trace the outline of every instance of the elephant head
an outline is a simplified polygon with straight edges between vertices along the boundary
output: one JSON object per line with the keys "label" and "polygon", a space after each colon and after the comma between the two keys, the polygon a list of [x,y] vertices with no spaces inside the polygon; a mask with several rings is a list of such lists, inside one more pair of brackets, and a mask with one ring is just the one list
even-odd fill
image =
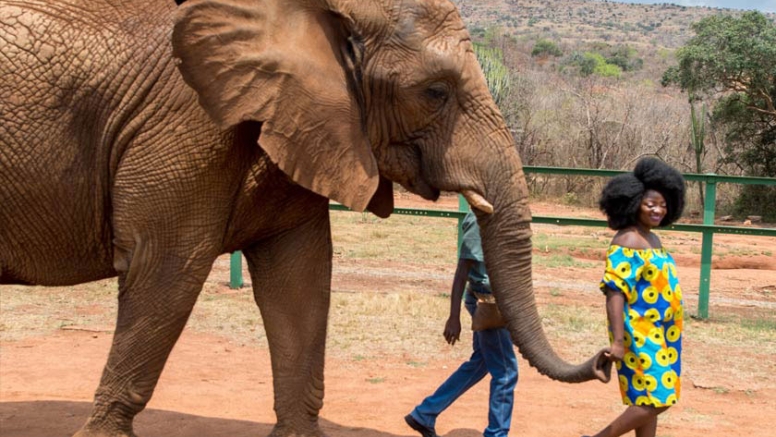
{"label": "elephant head", "polygon": [[522,166],[507,126],[490,93],[474,53],[470,37],[454,5],[446,0],[193,0],[179,7],[173,34],[173,53],[185,81],[198,93],[201,105],[224,130],[248,122],[261,123],[258,145],[297,184],[359,211],[368,209],[385,218],[393,208],[392,181],[428,199],[437,199],[441,190],[462,193],[477,211],[485,255],[495,294],[515,344],[526,359],[542,373],[554,379],[569,382],[609,378],[609,368],[602,365],[601,353],[581,365],[570,365],[556,355],[543,332],[532,289],[530,210]]}

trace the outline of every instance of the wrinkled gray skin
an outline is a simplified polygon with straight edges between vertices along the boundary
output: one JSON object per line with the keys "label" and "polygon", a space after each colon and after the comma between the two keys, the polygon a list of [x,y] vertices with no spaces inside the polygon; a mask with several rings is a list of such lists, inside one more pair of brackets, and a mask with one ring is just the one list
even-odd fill
{"label": "wrinkled gray skin", "polygon": [[438,0],[237,0],[193,1],[177,7],[172,0],[77,0],[48,2],[0,0],[0,283],[66,285],[119,276],[119,312],[112,348],[95,398],[93,413],[77,436],[132,436],[132,419],[149,401],[168,355],[181,332],[216,257],[240,249],[248,260],[256,302],[263,317],[271,350],[277,423],[272,436],[321,436],[317,417],[323,401],[323,367],[330,288],[332,250],[328,209],[329,198],[386,217],[392,209],[392,181],[433,200],[441,190],[474,193],[472,203],[493,207],[492,213],[478,212],[485,253],[497,297],[516,345],[531,364],[553,379],[570,382],[609,377],[596,358],[576,367],[558,358],[544,337],[531,288],[530,213],[521,165],[504,122],[489,94],[460,16],[449,2]]}

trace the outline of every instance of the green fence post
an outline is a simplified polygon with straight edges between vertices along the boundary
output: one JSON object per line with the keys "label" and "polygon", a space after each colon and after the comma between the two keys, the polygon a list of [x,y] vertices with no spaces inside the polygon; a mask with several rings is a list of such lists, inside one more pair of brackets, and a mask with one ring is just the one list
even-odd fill
{"label": "green fence post", "polygon": [[241,251],[236,251],[231,254],[230,263],[230,288],[234,289],[238,289],[243,286],[242,269],[241,265],[242,257]]}
{"label": "green fence post", "polygon": [[[710,284],[711,268],[713,248],[713,231],[705,229],[702,232],[702,242],[701,265],[699,292],[698,311],[697,317],[701,319],[707,319],[709,316],[709,304]],[[704,212],[703,221],[704,225],[714,225],[716,194],[716,180],[712,177],[706,183],[706,191],[704,203]]]}
{"label": "green fence post", "polygon": [[[458,223],[458,247],[457,245],[458,250],[457,253],[460,253],[460,249],[462,244],[463,236],[462,225],[463,221],[463,217],[460,217],[457,219]],[[463,196],[464,195],[459,194],[458,198],[459,202],[459,211],[464,212],[469,212],[469,205]]]}

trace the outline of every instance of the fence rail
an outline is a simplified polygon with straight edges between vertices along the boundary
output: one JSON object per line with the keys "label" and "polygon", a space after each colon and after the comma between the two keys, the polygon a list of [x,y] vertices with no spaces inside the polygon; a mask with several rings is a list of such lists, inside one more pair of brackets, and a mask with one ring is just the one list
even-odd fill
{"label": "fence rail", "polygon": [[[703,224],[674,224],[664,229],[671,231],[693,232],[702,233],[701,265],[697,317],[706,320],[709,316],[709,304],[711,265],[713,250],[713,234],[727,234],[748,235],[764,237],[776,237],[776,228],[763,228],[714,225],[716,203],[716,184],[723,183],[776,186],[776,178],[727,176],[712,174],[696,174],[688,173],[683,175],[685,180],[701,182],[705,185]],[[468,204],[459,196],[459,211],[429,209],[395,208],[392,214],[422,216],[457,219],[459,228],[458,237],[459,248],[461,236],[460,228],[462,220],[468,210]],[[525,173],[583,176],[610,177],[625,173],[625,171],[585,169],[554,167],[524,166]],[[560,217],[532,216],[532,222],[539,224],[549,224],[565,226],[607,227],[606,220],[596,219]],[[242,257],[241,252],[236,252],[231,255],[230,288],[239,288],[243,285],[241,261]],[[350,211],[350,209],[340,204],[332,203],[328,208],[333,211]]]}

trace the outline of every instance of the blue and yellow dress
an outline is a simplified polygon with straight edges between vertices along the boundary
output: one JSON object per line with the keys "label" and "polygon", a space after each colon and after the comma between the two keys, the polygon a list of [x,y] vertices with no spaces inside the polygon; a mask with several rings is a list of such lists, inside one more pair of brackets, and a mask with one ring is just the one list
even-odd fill
{"label": "blue and yellow dress", "polygon": [[[612,244],[607,252],[606,270],[599,288],[604,292],[609,288],[623,293],[625,297],[624,314],[624,336],[625,354],[622,362],[616,363],[623,402],[627,405],[647,405],[656,407],[671,406],[678,401],[681,390],[681,349],[684,314],[681,288],[678,281],[675,263],[670,254],[663,249],[632,249]],[[610,342],[614,340],[609,325]]]}

